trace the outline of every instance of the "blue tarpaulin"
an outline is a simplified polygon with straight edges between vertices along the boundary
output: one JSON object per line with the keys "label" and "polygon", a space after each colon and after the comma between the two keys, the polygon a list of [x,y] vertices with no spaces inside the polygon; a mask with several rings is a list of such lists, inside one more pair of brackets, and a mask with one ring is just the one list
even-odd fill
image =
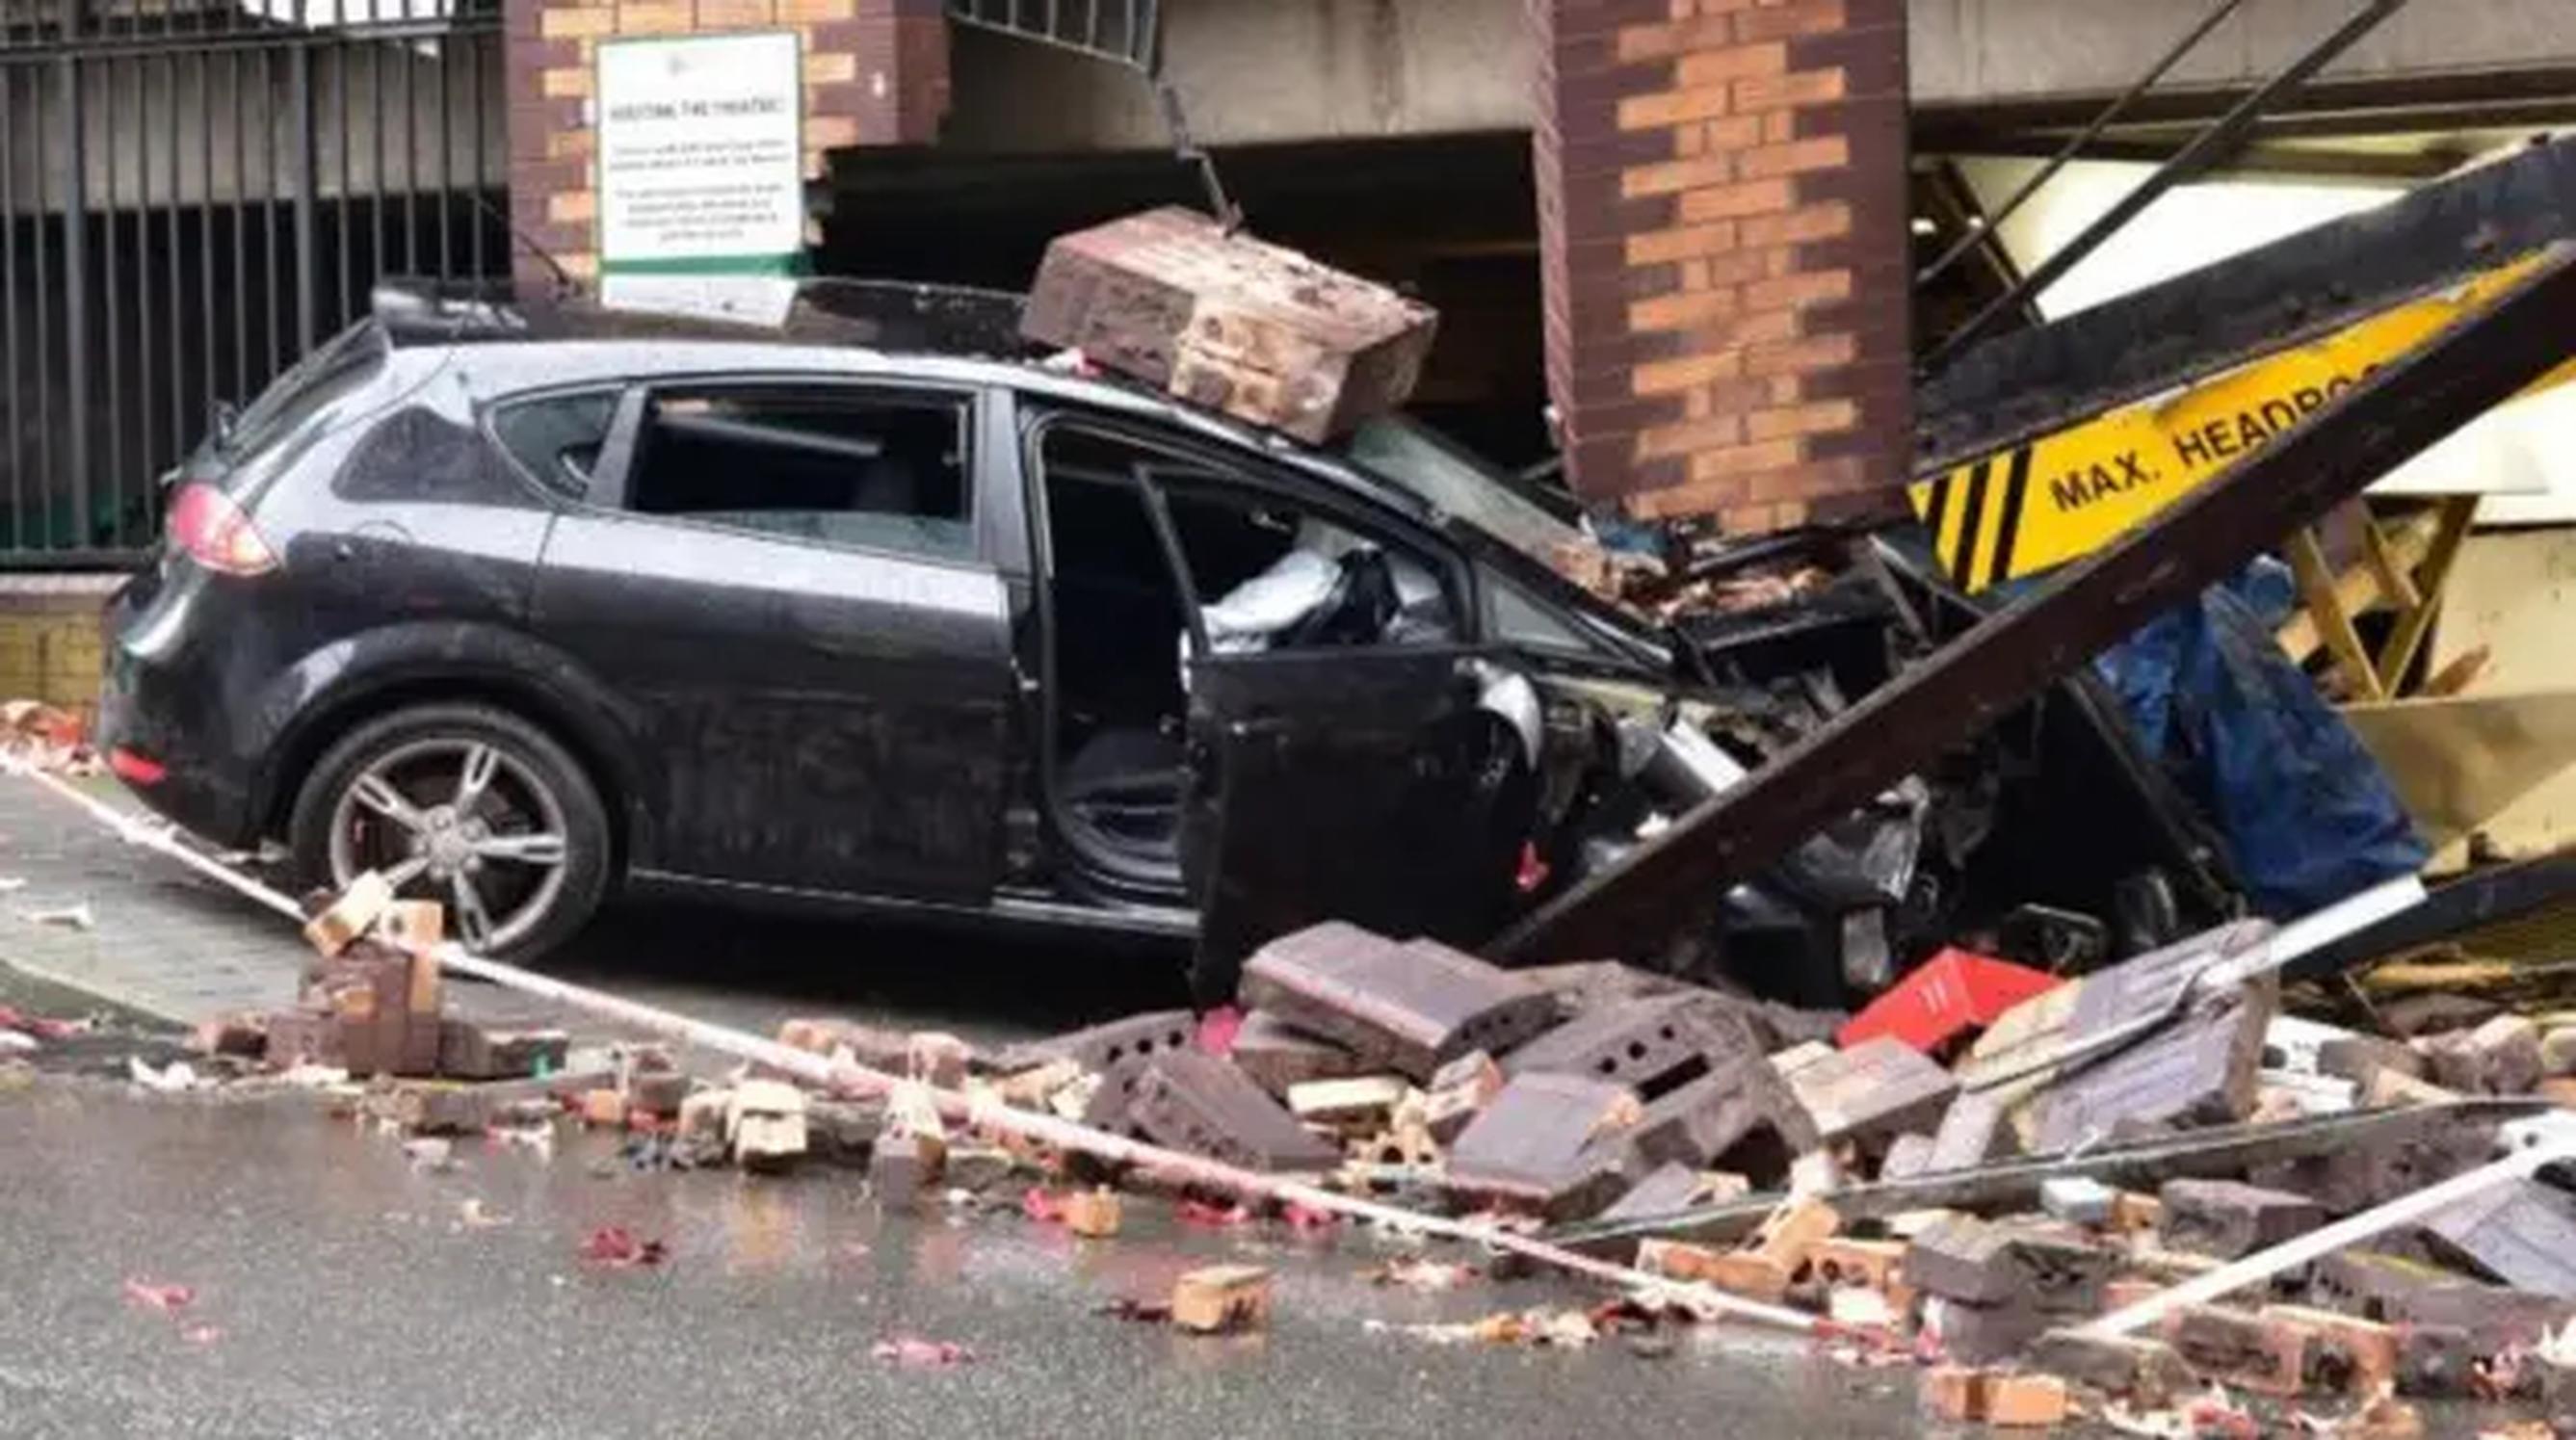
{"label": "blue tarpaulin", "polygon": [[2381,882],[2421,870],[2429,855],[2380,765],[2273,638],[2293,596],[2286,567],[2263,559],[2234,581],[2150,622],[2097,660],[2149,752],[2158,758],[2219,827],[2258,912],[2283,919],[2307,913]]}

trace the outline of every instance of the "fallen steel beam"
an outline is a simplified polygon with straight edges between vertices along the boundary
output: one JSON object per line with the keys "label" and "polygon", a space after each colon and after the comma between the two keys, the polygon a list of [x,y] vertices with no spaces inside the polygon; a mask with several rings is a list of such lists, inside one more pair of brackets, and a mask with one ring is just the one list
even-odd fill
{"label": "fallen steel beam", "polygon": [[2296,958],[2282,969],[2285,979],[2322,978],[2370,962],[2446,941],[2485,927],[2524,918],[2576,898],[2576,852],[2561,852],[2468,875],[2440,887],[2423,903]]}
{"label": "fallen steel beam", "polygon": [[2560,245],[2525,282],[2403,362],[2388,367],[2221,479],[1979,626],[1919,667],[1890,682],[1729,791],[1699,806],[1620,864],[1590,877],[1513,928],[1491,948],[1502,959],[1529,962],[1649,953],[1712,913],[1729,886],[1751,877],[1819,829],[1983,730],[2002,714],[2165,609],[2234,572],[2257,550],[2309,522],[2558,366],[2570,353],[2564,318],[2576,304],[2576,250]]}
{"label": "fallen steel beam", "polygon": [[[2136,1143],[2106,1145],[2078,1154],[2029,1157],[1974,1169],[1843,1188],[1820,1195],[1847,1222],[1881,1219],[1910,1211],[1941,1209],[1976,1210],[2034,1205],[2045,1181],[2084,1175],[2116,1188],[2154,1189],[2170,1178],[2231,1177],[2251,1167],[2460,1133],[2554,1110],[2553,1103],[2538,1099],[2464,1101],[2276,1123],[2220,1127]],[[1761,1193],[1678,1212],[1566,1227],[1550,1237],[1568,1247],[1599,1254],[1647,1238],[1669,1237],[1717,1243],[1749,1232],[1788,1197]]]}
{"label": "fallen steel beam", "polygon": [[2462,1174],[2375,1209],[2304,1235],[2168,1289],[2077,1329],[2082,1333],[2101,1336],[2125,1335],[2160,1323],[2166,1315],[2191,1306],[2200,1305],[2399,1226],[2420,1223],[2510,1180],[2527,1178],[2545,1166],[2576,1158],[2576,1139],[2559,1139]]}
{"label": "fallen steel beam", "polygon": [[2307,230],[2036,328],[1997,336],[1964,353],[1919,387],[1917,475],[1946,470],[2088,417],[2242,365],[2486,271],[2504,259],[2576,237],[2576,139],[2562,138],[2415,188],[2387,204]]}

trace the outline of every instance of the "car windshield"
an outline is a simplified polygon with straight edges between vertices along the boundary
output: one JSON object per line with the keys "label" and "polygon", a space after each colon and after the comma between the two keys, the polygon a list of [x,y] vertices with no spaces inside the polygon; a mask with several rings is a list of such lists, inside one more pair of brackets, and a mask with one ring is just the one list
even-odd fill
{"label": "car windshield", "polygon": [[1500,472],[1414,421],[1401,417],[1379,417],[1360,425],[1343,447],[1347,458],[1415,495],[1440,512],[1457,517],[1547,565],[1553,548],[1562,542],[1582,540],[1580,530],[1513,490]]}
{"label": "car windshield", "polygon": [[[1378,477],[1416,496],[1434,509],[1499,540],[1551,575],[1556,573],[1553,552],[1562,543],[1592,544],[1584,532],[1520,493],[1493,467],[1416,421],[1394,415],[1373,419],[1360,426],[1343,446],[1345,457]],[[1670,658],[1651,633],[1604,603],[1571,606],[1568,613],[1580,629],[1618,652],[1660,667]]]}

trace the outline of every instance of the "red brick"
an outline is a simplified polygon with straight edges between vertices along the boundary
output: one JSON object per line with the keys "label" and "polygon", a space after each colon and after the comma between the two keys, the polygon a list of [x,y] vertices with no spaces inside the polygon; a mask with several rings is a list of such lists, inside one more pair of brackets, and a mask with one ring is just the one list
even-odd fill
{"label": "red brick", "polygon": [[1796,3],[1768,5],[1738,18],[1733,27],[1737,40],[1747,42],[1827,34],[1845,29],[1847,21],[1845,0],[1796,0]]}
{"label": "red brick", "polygon": [[1790,107],[1827,104],[1844,99],[1846,92],[1845,76],[1840,69],[1803,72],[1782,76],[1740,80],[1733,83],[1728,108],[1733,113],[1755,112]]}
{"label": "red brick", "polygon": [[1689,51],[1730,44],[1735,38],[1736,19],[1726,15],[1715,15],[1664,24],[1626,27],[1618,32],[1615,45],[1615,57],[1622,62],[1633,62],[1671,57]]}
{"label": "red brick", "polygon": [[1659,458],[1669,456],[1693,456],[1706,451],[1741,446],[1745,439],[1743,421],[1734,415],[1719,415],[1707,419],[1647,430],[1638,437],[1637,452],[1641,458]]}
{"label": "red brick", "polygon": [[1619,101],[1616,112],[1618,128],[1624,130],[1650,129],[1679,124],[1686,121],[1724,116],[1732,112],[1732,92],[1726,85],[1701,89],[1680,90],[1633,96]]}
{"label": "red brick", "polygon": [[1794,308],[1849,299],[1853,292],[1853,275],[1847,269],[1805,274],[1797,274],[1747,285],[1743,296],[1745,309],[1755,311],[1779,308]]}
{"label": "red brick", "polygon": [[1631,330],[1642,331],[1674,330],[1735,314],[1741,306],[1740,294],[1731,288],[1683,292],[1635,303],[1629,307],[1628,322]]}
{"label": "red brick", "polygon": [[1715,381],[1732,380],[1742,374],[1743,357],[1739,352],[1694,355],[1639,367],[1634,373],[1633,388],[1638,395],[1674,393]]}
{"label": "red brick", "polygon": [[1795,441],[1773,441],[1697,451],[1690,456],[1688,469],[1693,481],[1752,475],[1797,464],[1801,458],[1800,446]]}
{"label": "red brick", "polygon": [[1718,254],[1736,249],[1737,226],[1730,221],[1629,235],[1624,242],[1627,264],[1638,265],[1667,262],[1684,258]]}
{"label": "red brick", "polygon": [[[1839,168],[1850,163],[1850,147],[1847,137],[1836,135],[1748,149],[1733,157],[1743,178],[1752,179]],[[1777,116],[1765,117],[1765,123]]]}
{"label": "red brick", "polygon": [[1621,194],[1628,198],[1671,193],[1728,182],[1735,177],[1735,158],[1727,153],[1627,169],[1621,176]]}
{"label": "red brick", "polygon": [[1692,88],[1751,78],[1765,78],[1785,75],[1788,70],[1788,52],[1785,44],[1772,43],[1705,50],[1683,55],[1674,71],[1681,86]]}
{"label": "red brick", "polygon": [[1858,422],[1859,411],[1854,402],[1837,400],[1809,405],[1761,410],[1745,415],[1744,421],[1746,437],[1756,441],[1846,430]]}
{"label": "red brick", "polygon": [[1738,242],[1747,248],[1755,248],[1808,243],[1843,237],[1852,233],[1852,212],[1849,205],[1838,201],[1802,207],[1780,215],[1749,218],[1739,227]]}
{"label": "red brick", "polygon": [[1778,345],[1758,346],[1748,353],[1745,360],[1745,374],[1756,376],[1819,370],[1850,363],[1857,355],[1856,341],[1850,335],[1830,335],[1803,339]]}
{"label": "red brick", "polygon": [[1788,210],[1795,202],[1794,192],[1789,181],[1777,178],[1686,191],[1680,197],[1680,218],[1686,223],[1695,224],[1713,220],[1752,217]]}

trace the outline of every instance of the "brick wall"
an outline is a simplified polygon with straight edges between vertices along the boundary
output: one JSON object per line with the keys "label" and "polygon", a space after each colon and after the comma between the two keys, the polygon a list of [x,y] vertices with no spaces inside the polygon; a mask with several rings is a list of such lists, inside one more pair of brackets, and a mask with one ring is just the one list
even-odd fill
{"label": "brick wall", "polygon": [[1715,515],[1730,532],[1756,532],[1887,508],[1906,476],[1911,422],[1905,0],[1530,0],[1541,38],[1537,146],[1550,393],[1561,411],[1576,488],[1645,516]]}
{"label": "brick wall", "polygon": [[0,699],[38,699],[94,720],[103,670],[102,609],[124,577],[119,575],[14,575],[0,578]]}
{"label": "brick wall", "polygon": [[[592,102],[594,45],[603,38],[793,29],[803,37],[805,169],[809,178],[821,178],[828,150],[855,145],[923,144],[933,140],[949,102],[948,35],[940,0],[506,0],[511,209],[514,225],[585,281],[596,274]],[[513,265],[520,286],[542,289],[550,277],[540,260],[521,252]]]}

